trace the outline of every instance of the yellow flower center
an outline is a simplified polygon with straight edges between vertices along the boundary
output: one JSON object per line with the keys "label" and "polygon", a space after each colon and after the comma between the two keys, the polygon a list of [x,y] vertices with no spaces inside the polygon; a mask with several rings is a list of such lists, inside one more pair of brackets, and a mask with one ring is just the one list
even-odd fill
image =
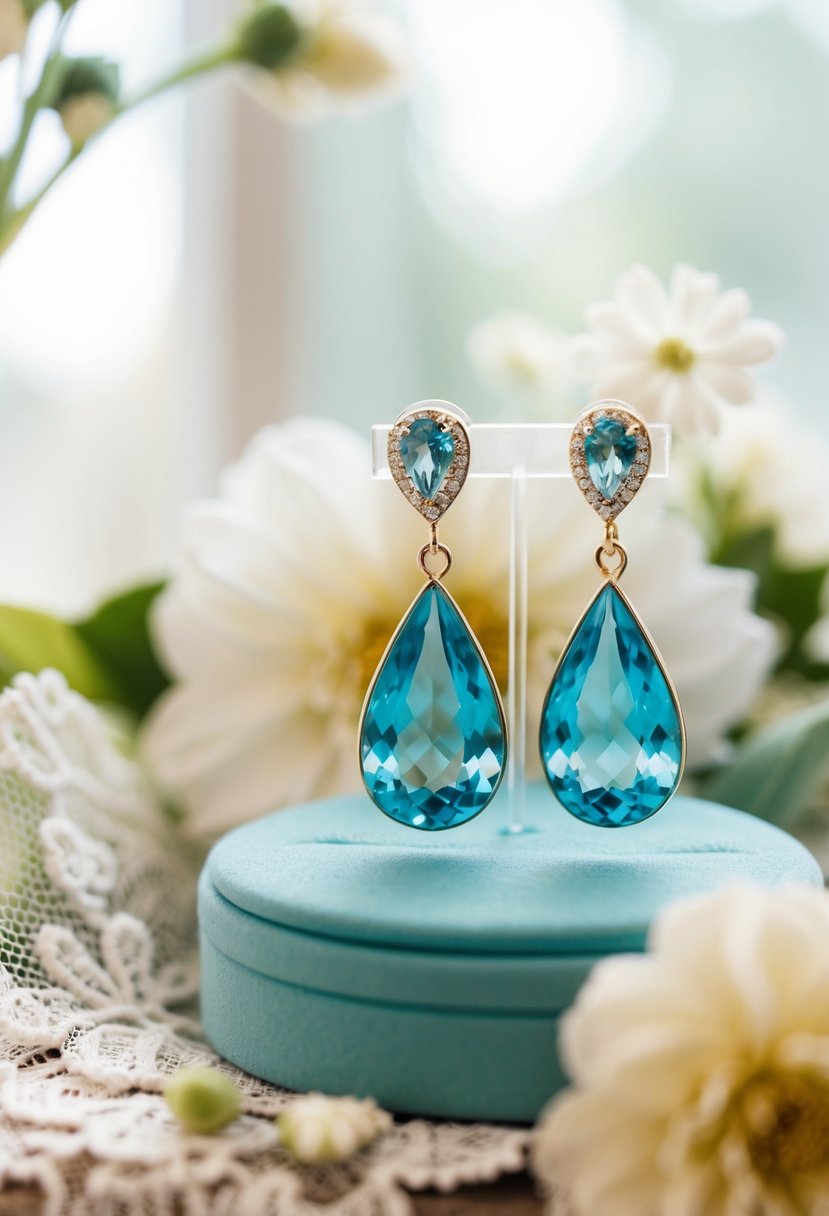
{"label": "yellow flower center", "polygon": [[788,1175],[829,1165],[829,1082],[824,1078],[804,1073],[778,1073],[757,1078],[744,1090],[741,1104],[747,1127],[747,1147],[755,1168],[763,1174]]}
{"label": "yellow flower center", "polygon": [[657,365],[676,374],[686,374],[696,362],[696,353],[681,339],[677,337],[664,338],[654,350],[653,358]]}
{"label": "yellow flower center", "polygon": [[539,378],[539,368],[538,363],[528,356],[519,351],[515,350],[507,354],[504,360],[506,371],[516,380],[532,386]]}

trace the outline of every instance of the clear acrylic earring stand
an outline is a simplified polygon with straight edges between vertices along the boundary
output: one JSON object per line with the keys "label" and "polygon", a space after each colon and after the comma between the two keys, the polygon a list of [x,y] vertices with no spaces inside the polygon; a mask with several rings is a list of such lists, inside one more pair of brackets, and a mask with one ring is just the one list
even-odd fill
{"label": "clear acrylic earring stand", "polygon": [[[469,434],[470,448],[469,478],[509,478],[511,482],[510,524],[510,563],[507,714],[510,742],[507,776],[508,820],[503,830],[511,834],[525,831],[524,814],[526,787],[528,611],[528,480],[571,478],[568,451],[572,423],[472,424],[463,410],[447,401],[429,400],[414,404],[411,408],[447,409],[461,418]],[[669,472],[671,429],[667,424],[648,425],[652,446],[650,477],[665,478]],[[391,479],[387,458],[388,425],[372,426],[372,472],[375,479]]]}

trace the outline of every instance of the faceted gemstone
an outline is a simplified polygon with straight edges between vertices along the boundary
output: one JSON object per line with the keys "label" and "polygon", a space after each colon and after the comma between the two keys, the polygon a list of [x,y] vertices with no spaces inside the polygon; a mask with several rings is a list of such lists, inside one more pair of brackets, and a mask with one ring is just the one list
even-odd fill
{"label": "faceted gemstone", "polygon": [[455,450],[455,441],[451,433],[442,429],[439,423],[430,418],[422,418],[410,423],[408,433],[400,437],[399,450],[406,472],[423,498],[431,501],[438,492],[451,465]]}
{"label": "faceted gemstone", "polygon": [[636,824],[657,812],[674,792],[680,776],[683,744],[679,710],[656,655],[619,591],[610,582],[600,591],[587,610],[558,667],[542,711],[541,754],[548,780],[559,801],[569,812],[588,823],[608,828]]}
{"label": "faceted gemstone", "polygon": [[451,828],[466,822],[485,808],[499,785],[505,763],[506,739],[498,696],[477,644],[448,594],[436,583],[429,583],[408,613],[370,690],[360,740],[363,778],[369,794],[382,811],[405,825],[430,831]]}
{"label": "faceted gemstone", "polygon": [[609,501],[613,498],[621,482],[630,471],[637,453],[636,434],[628,434],[622,422],[608,418],[598,419],[584,441],[584,450],[588,473],[597,490]]}

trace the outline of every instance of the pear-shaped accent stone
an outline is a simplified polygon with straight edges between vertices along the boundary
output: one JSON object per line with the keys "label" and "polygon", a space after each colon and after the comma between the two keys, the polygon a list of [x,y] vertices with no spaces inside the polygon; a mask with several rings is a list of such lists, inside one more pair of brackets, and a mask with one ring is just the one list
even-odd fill
{"label": "pear-shaped accent stone", "polygon": [[584,441],[584,452],[587,470],[592,483],[605,499],[613,500],[622,482],[629,474],[636,458],[637,450],[637,435],[629,433],[624,423],[616,419],[605,417],[597,420]]}
{"label": "pear-shaped accent stone", "polygon": [[587,502],[605,523],[613,521],[635,497],[647,477],[651,462],[651,441],[646,424],[630,407],[621,402],[603,401],[589,406],[580,416],[574,427],[569,447],[569,456],[572,475]]}
{"label": "pear-shaped accent stone", "polygon": [[586,611],[557,666],[542,712],[540,745],[542,761],[549,782],[560,803],[573,815],[595,826],[616,827],[638,823],[656,813],[674,793],[682,771],[684,739],[679,706],[656,653],[621,592],[610,582],[598,593]]}
{"label": "pear-shaped accent stone", "polygon": [[428,583],[404,618],[369,690],[361,728],[360,748],[363,780],[370,797],[382,811],[402,824],[423,830],[440,830],[461,825],[482,811],[495,794],[503,775],[506,753],[506,732],[499,694],[478,645],[448,593],[437,582]]}
{"label": "pear-shaped accent stone", "polygon": [[399,442],[399,450],[405,471],[422,497],[429,501],[434,499],[441,487],[455,455],[455,441],[453,435],[432,418],[424,417],[411,422],[408,427],[408,433],[401,435]]}

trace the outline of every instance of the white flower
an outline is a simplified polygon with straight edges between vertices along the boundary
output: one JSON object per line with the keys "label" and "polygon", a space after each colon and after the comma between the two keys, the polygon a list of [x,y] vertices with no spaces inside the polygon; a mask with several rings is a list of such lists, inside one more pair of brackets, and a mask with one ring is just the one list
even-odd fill
{"label": "white flower", "polygon": [[22,0],[0,0],[0,61],[12,55],[19,54],[23,48],[26,38],[29,24],[28,15]]}
{"label": "white flower", "polygon": [[299,50],[283,64],[277,64],[273,70],[252,73],[246,83],[257,99],[284,117],[297,121],[316,121],[334,111],[359,114],[374,104],[395,99],[407,88],[410,76],[410,55],[399,26],[387,16],[362,0],[303,0],[291,6],[304,34]]}
{"label": "white flower", "polygon": [[651,932],[648,955],[611,959],[597,965],[563,1022],[559,1043],[575,1089],[556,1099],[541,1120],[534,1144],[534,1170],[547,1183],[568,1187],[577,1216],[821,1216],[829,1201],[829,896],[801,886],[768,890],[740,887],[681,902],[662,915]]}
{"label": "white flower", "polygon": [[593,305],[587,310],[586,319],[590,332],[573,339],[572,368],[575,374],[591,380],[593,397],[619,397],[637,408],[648,420],[672,423],[681,434],[694,435],[717,432],[723,404],[742,405],[755,399],[755,383],[745,368],[768,361],[780,348],[783,334],[773,323],[748,318],[750,302],[746,292],[736,289],[721,292],[717,275],[701,273],[684,264],[673,270],[669,294],[651,271],[637,264],[619,278],[613,301]]}
{"label": "white flower", "polygon": [[313,1093],[296,1099],[276,1120],[282,1146],[303,1164],[319,1164],[346,1160],[391,1128],[392,1122],[391,1116],[379,1108],[372,1099],[359,1100],[352,1097],[331,1097]]}
{"label": "white flower", "polygon": [[[197,504],[185,518],[182,566],[159,601],[154,625],[157,644],[177,684],[164,696],[149,719],[145,743],[156,776],[184,802],[192,834],[207,837],[271,810],[360,787],[355,738],[364,694],[388,640],[421,584],[414,557],[426,538],[426,525],[389,481],[371,481],[368,445],[343,426],[320,420],[299,419],[263,431],[223,477],[221,499]],[[753,585],[750,575],[704,565],[700,539],[685,521],[657,510],[660,490],[654,481],[624,515],[620,532],[631,557],[624,584],[658,642],[680,691],[687,720],[692,767],[718,756],[725,731],[742,718],[763,681],[774,651],[772,629],[749,611]],[[598,584],[593,555],[602,527],[574,485],[537,481],[530,485],[530,721],[533,734],[555,659]],[[489,658],[503,689],[506,682],[509,543],[507,482],[471,478],[441,526],[441,537],[454,549],[454,563],[447,581]]]}
{"label": "white flower", "polygon": [[114,117],[115,107],[111,99],[101,92],[88,92],[68,97],[59,107],[59,113],[63,127],[74,148],[80,148],[92,137],[100,132]]}
{"label": "white flower", "polygon": [[750,412],[734,412],[724,418],[722,432],[699,453],[716,498],[726,507],[725,527],[731,532],[746,532],[765,527],[773,528],[778,557],[785,565],[796,568],[816,566],[829,561],[829,507],[825,494],[826,471],[829,466],[829,446],[817,428],[770,399],[761,399]]}
{"label": "white flower", "polygon": [[528,403],[532,407],[549,406],[550,401],[562,396],[566,388],[567,340],[562,332],[531,315],[519,312],[503,311],[476,325],[468,335],[467,350],[470,361],[481,380],[507,401]]}

